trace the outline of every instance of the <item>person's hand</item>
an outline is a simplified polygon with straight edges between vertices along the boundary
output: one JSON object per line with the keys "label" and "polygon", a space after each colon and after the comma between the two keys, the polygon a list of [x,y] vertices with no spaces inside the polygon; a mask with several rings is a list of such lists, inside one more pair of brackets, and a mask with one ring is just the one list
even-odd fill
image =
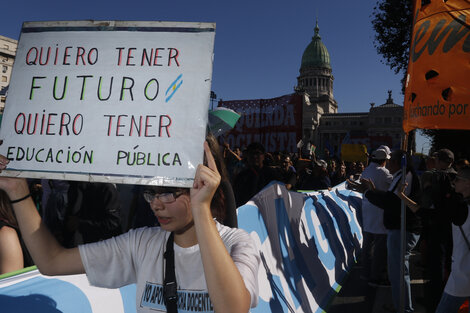
{"label": "person's hand", "polygon": [[221,177],[218,171],[216,163],[207,142],[204,142],[204,148],[205,154],[207,161],[207,166],[200,164],[197,169],[194,181],[193,186],[190,191],[191,203],[191,207],[193,211],[193,216],[196,210],[201,210],[205,208],[210,210],[211,201],[220,183]]}
{"label": "person's hand", "polygon": [[348,185],[348,189],[358,192],[363,193],[368,190],[374,190],[375,188],[375,186],[373,182],[369,179],[367,179],[361,178],[359,182],[348,179],[347,181]]}
{"label": "person's hand", "polygon": [[[12,200],[23,197],[29,193],[28,185],[25,179],[13,178],[6,177],[0,176],[0,189],[4,190],[9,196]],[[0,172],[6,169],[8,164],[9,164],[9,160],[4,156],[0,154]]]}
{"label": "person's hand", "polygon": [[408,185],[408,183],[407,182],[401,183],[402,182],[398,183],[397,188],[399,194],[398,195],[401,199],[405,195],[405,191]]}
{"label": "person's hand", "polygon": [[361,178],[360,181],[362,185],[363,183],[366,187],[366,190],[376,190],[375,185],[371,179],[367,179]]}

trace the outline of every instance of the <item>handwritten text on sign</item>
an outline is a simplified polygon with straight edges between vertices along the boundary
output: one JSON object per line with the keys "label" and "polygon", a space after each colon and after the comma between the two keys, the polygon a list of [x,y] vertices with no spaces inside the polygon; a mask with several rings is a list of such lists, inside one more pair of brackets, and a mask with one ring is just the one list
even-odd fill
{"label": "handwritten text on sign", "polygon": [[214,24],[146,22],[131,27],[122,22],[126,27],[96,28],[83,21],[84,25],[69,27],[51,27],[50,23],[26,23],[23,28],[16,58],[0,136],[5,140],[0,151],[11,160],[10,169],[27,173],[26,177],[61,177],[72,179],[190,186],[198,163],[202,162],[202,144],[204,140],[211,82],[214,33]]}

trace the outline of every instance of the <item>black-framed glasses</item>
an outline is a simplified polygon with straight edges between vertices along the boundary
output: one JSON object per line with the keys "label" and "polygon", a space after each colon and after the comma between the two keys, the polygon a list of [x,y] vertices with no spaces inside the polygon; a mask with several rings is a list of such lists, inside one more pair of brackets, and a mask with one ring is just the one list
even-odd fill
{"label": "black-framed glasses", "polygon": [[145,200],[149,203],[150,203],[156,198],[160,201],[164,203],[171,203],[175,201],[178,197],[184,193],[184,191],[179,191],[164,193],[156,193],[152,191],[144,191],[143,196]]}

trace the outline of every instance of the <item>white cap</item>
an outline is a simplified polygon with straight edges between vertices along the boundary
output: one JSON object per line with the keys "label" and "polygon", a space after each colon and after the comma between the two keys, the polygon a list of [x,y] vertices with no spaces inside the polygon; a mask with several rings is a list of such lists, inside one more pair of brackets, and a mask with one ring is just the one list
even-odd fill
{"label": "white cap", "polygon": [[389,155],[391,154],[391,149],[386,145],[382,145],[380,146],[379,146],[377,150],[380,149],[385,150],[388,156]]}
{"label": "white cap", "polygon": [[373,151],[371,155],[371,158],[377,160],[386,160],[390,159],[390,155],[388,154],[387,154],[386,150],[382,149],[378,149],[374,151]]}

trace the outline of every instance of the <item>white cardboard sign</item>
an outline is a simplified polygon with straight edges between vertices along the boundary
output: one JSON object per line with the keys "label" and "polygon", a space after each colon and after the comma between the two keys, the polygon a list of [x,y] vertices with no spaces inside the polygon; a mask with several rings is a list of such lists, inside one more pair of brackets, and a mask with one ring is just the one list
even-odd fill
{"label": "white cardboard sign", "polygon": [[197,165],[202,162],[211,82],[215,24],[204,23],[148,22],[107,22],[77,21],[73,22],[30,22],[23,25],[0,133],[0,138],[4,140],[0,153],[10,158],[9,170],[3,175],[37,178],[49,178],[190,187],[192,183]]}

